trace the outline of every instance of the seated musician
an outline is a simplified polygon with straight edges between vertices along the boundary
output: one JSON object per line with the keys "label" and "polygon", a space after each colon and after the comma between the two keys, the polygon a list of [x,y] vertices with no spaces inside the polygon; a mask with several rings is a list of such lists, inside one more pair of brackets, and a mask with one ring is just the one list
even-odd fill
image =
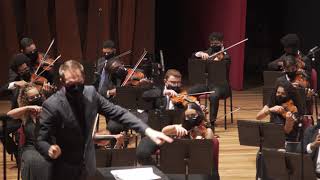
{"label": "seated musician", "polygon": [[307,56],[303,55],[301,51],[299,50],[300,48],[300,41],[299,37],[295,34],[288,34],[283,37],[282,37],[280,41],[283,46],[284,50],[285,53],[280,57],[277,59],[273,61],[268,64],[268,69],[276,71],[283,70],[284,61],[284,57],[287,55],[291,55],[295,57],[296,58],[296,62],[298,66],[301,71],[304,70],[306,74],[310,77],[311,73],[311,61]]}
{"label": "seated musician", "polygon": [[[226,61],[227,63],[227,76],[226,74],[227,79],[226,79],[225,83],[219,84],[208,84],[208,88],[206,85],[202,84],[198,84],[192,87],[187,91],[190,93],[195,93],[209,91],[214,91],[216,92],[209,95],[210,107],[210,119],[212,126],[213,130],[214,129],[214,125],[216,120],[219,106],[219,99],[226,97],[230,95],[229,77],[229,72],[231,60],[230,56],[225,52],[223,52],[214,57],[213,58],[214,61]],[[195,53],[195,57],[200,58],[204,60],[207,60],[209,56],[224,49],[223,44],[223,33],[213,32],[209,37],[210,44],[210,48],[206,51],[202,51]]]}
{"label": "seated musician", "polygon": [[6,114],[14,119],[22,119],[22,131],[19,137],[20,137],[19,143],[21,148],[21,173],[22,179],[49,179],[50,175],[50,163],[46,161],[40,153],[36,149],[36,138],[39,128],[39,115],[41,111],[41,107],[44,100],[44,98],[39,92],[35,86],[28,85],[21,89],[18,100],[19,102],[19,108],[14,108]]}
{"label": "seated musician", "polygon": [[[297,119],[303,114],[301,106],[301,100],[297,94],[295,89],[287,83],[283,81],[277,81],[275,88],[270,97],[268,104],[263,107],[257,115],[256,119],[259,120],[263,119],[268,116],[270,116],[270,122],[273,123],[280,124],[284,126],[284,133],[285,131],[287,141],[299,141],[297,136],[298,134],[298,126]],[[291,106],[293,107],[291,111],[289,110]]]}
{"label": "seated musician", "polygon": [[320,160],[319,155],[320,137],[320,125],[318,124],[315,126],[313,126],[306,129],[304,133],[304,149],[305,153],[310,154],[311,158],[314,163],[315,171],[315,173],[318,179],[320,178]]}
{"label": "seated musician", "polygon": [[[162,132],[167,135],[174,136],[177,138],[198,139],[211,139],[215,138],[211,129],[210,128],[206,128],[205,123],[206,123],[205,116],[200,106],[195,103],[191,103],[189,107],[185,110],[184,117],[182,124],[176,124],[168,125],[162,128]],[[151,155],[155,153],[160,147],[154,143],[153,143],[151,139],[147,137],[143,137],[138,146],[136,151],[139,164],[146,165],[156,164],[152,158]]]}
{"label": "seated musician", "polygon": [[[276,85],[274,90],[270,96],[269,102],[259,111],[256,117],[257,121],[263,119],[269,116],[271,124],[272,123],[283,125],[283,127],[287,142],[293,142],[291,143],[286,143],[285,147],[287,151],[296,152],[297,150],[297,146],[295,146],[301,137],[298,137],[299,131],[297,119],[302,115],[301,101],[298,96],[294,87],[293,87],[288,83],[284,81],[277,81]],[[263,179],[269,179],[264,162],[264,158],[262,154],[261,155],[257,154],[257,164],[256,162],[257,169],[256,180],[259,177]],[[264,169],[262,174],[261,169]]]}

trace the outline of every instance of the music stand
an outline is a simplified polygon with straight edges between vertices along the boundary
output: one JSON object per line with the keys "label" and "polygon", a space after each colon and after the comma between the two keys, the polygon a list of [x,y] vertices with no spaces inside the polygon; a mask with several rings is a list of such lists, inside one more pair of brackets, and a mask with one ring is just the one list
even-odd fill
{"label": "music stand", "polygon": [[2,121],[3,143],[3,179],[5,180],[7,179],[6,172],[6,145],[7,129],[7,121],[11,118],[5,114],[1,114],[3,115],[0,115],[0,121]]}
{"label": "music stand", "polygon": [[127,148],[123,149],[96,149],[96,166],[99,167],[109,167],[118,166],[116,167],[123,166],[135,166],[136,164],[136,149],[134,148]]}
{"label": "music stand", "polygon": [[149,110],[153,108],[152,103],[147,101],[142,98],[142,93],[148,89],[149,88],[141,87],[135,87],[129,86],[126,86],[122,87],[118,87],[116,88],[117,94],[115,97],[115,104],[119,105],[125,108],[132,110],[142,109],[145,110]]}
{"label": "music stand", "polygon": [[[280,151],[269,149],[264,149],[263,152],[264,155],[266,168],[269,176],[278,179],[299,180],[301,180],[301,154],[297,153],[291,153]],[[306,179],[311,180],[316,180],[315,169],[312,161],[310,156],[308,155],[304,155],[303,157],[304,165],[303,171],[304,177],[302,178]]]}
{"label": "music stand", "polygon": [[[212,140],[202,140],[194,139],[196,140],[181,139],[177,139],[172,143],[168,144],[164,144],[160,149],[160,168],[164,173],[169,174],[184,174],[186,180],[188,179],[190,174],[204,174],[208,177],[205,178],[212,178],[214,169],[213,154],[213,144]],[[204,158],[198,158],[202,156]]]}
{"label": "music stand", "polygon": [[152,128],[156,130],[160,131],[166,126],[174,124],[181,124],[184,115],[184,111],[182,110],[152,110],[148,112],[148,125]]}
{"label": "music stand", "polygon": [[238,125],[238,133],[239,137],[240,145],[252,146],[259,147],[259,150],[258,154],[260,161],[260,166],[261,178],[264,176],[262,159],[263,155],[262,149],[267,148],[284,149],[285,143],[285,135],[283,130],[283,126],[281,125],[276,124],[250,120],[239,120],[237,121]]}

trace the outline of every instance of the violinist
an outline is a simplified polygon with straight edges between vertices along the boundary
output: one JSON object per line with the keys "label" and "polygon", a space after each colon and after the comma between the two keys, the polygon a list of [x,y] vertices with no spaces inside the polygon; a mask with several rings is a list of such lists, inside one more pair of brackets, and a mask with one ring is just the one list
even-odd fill
{"label": "violinist", "polygon": [[104,41],[102,45],[103,46],[102,49],[102,56],[98,59],[97,68],[97,73],[101,75],[102,75],[103,67],[105,66],[99,66],[100,64],[104,62],[107,63],[109,59],[113,58],[116,54],[116,50],[117,51],[115,47],[115,43],[111,40],[106,40],[108,41]]}
{"label": "violinist", "polygon": [[30,60],[30,66],[33,67],[34,67],[40,63],[39,53],[38,52],[37,48],[33,40],[30,38],[24,37],[26,38],[21,39],[20,44],[21,52],[27,56]]}
{"label": "violinist", "polygon": [[[231,61],[231,57],[225,52],[224,52],[216,57],[213,57],[215,61],[225,61],[227,65],[227,74],[226,76],[227,78],[223,84],[207,84],[209,85],[201,84],[197,84],[189,88],[188,93],[196,93],[208,91],[215,91],[215,93],[209,95],[210,109],[209,113],[210,115],[210,120],[212,129],[214,129],[215,123],[217,116],[219,105],[219,99],[226,97],[230,95],[230,91],[231,89],[229,85],[229,73]],[[223,49],[223,39],[224,37],[222,33],[217,32],[213,32],[209,37],[210,44],[210,48],[206,51],[202,52],[202,51],[196,53],[195,56],[204,60],[207,60],[209,56]]]}
{"label": "violinist", "polygon": [[[301,98],[297,94],[295,88],[288,83],[284,81],[277,81],[276,85],[274,90],[270,96],[269,102],[259,111],[256,117],[257,120],[262,120],[269,116],[270,122],[276,124],[283,125],[283,129],[286,137],[286,142],[299,142],[298,131],[298,126],[297,119],[301,116],[303,111],[301,107]],[[257,154],[257,172],[256,177],[262,177],[262,179],[269,179],[267,172],[265,167],[263,154],[261,155]],[[286,143],[286,150],[291,151],[296,151],[295,147],[290,146],[290,143]],[[263,167],[263,173],[262,175],[261,169]]]}
{"label": "violinist", "polygon": [[[220,51],[224,49],[223,40],[224,36],[222,33],[218,32],[214,32],[210,34],[209,39],[209,49],[205,51],[200,51],[195,53],[194,55],[196,58],[200,58],[203,60],[208,60],[209,56]],[[209,60],[219,61],[224,60],[229,60],[230,62],[230,58],[229,55],[225,52],[223,52],[221,53]]]}
{"label": "violinist", "polygon": [[283,47],[284,52],[285,52],[282,56],[268,64],[268,69],[276,71],[283,70],[284,64],[284,59],[286,55],[291,55],[295,57],[297,65],[300,70],[300,71],[304,71],[310,78],[311,74],[312,65],[311,67],[311,61],[307,56],[303,55],[301,51],[299,50],[300,48],[300,41],[299,37],[295,34],[288,34],[283,37],[282,37],[280,41]]}

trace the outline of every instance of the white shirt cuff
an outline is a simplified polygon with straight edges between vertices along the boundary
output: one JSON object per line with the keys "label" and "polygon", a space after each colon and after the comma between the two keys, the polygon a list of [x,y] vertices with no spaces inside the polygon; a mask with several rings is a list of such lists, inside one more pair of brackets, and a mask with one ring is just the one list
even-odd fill
{"label": "white shirt cuff", "polygon": [[15,89],[16,88],[15,83],[16,82],[13,82],[9,83],[8,89],[11,90]]}
{"label": "white shirt cuff", "polygon": [[310,142],[307,146],[306,151],[307,149],[307,153],[311,154],[312,153],[311,144]]}
{"label": "white shirt cuff", "polygon": [[201,51],[197,52],[195,54],[196,57],[201,57]]}
{"label": "white shirt cuff", "polygon": [[109,90],[107,90],[106,97],[109,98],[110,97]]}

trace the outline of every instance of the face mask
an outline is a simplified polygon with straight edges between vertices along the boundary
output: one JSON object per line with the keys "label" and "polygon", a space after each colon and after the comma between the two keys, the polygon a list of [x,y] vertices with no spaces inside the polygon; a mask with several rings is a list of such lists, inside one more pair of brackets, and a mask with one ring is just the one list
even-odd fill
{"label": "face mask", "polygon": [[79,84],[75,85],[67,86],[64,88],[66,89],[66,93],[68,97],[78,97],[82,95],[84,88],[84,84]]}
{"label": "face mask", "polygon": [[42,106],[43,102],[44,102],[44,98],[40,96],[39,98],[34,99],[31,101],[29,101],[29,105],[33,105]]}
{"label": "face mask", "polygon": [[291,71],[293,72],[286,72],[287,75],[291,81],[295,79],[296,75],[296,71]]}
{"label": "face mask", "polygon": [[288,100],[289,102],[289,98],[287,97],[280,96],[276,96],[276,104],[278,105],[282,105],[282,104],[287,102]]}
{"label": "face mask", "polygon": [[31,74],[30,70],[25,70],[27,71],[23,72],[23,74],[21,74],[22,81],[23,80],[27,82],[29,82],[31,79]]}
{"label": "face mask", "polygon": [[182,126],[183,127],[187,130],[189,131],[190,130],[194,127],[199,125],[201,122],[200,116],[196,116],[198,117],[191,117],[187,118],[183,121]]}
{"label": "face mask", "polygon": [[26,54],[26,55],[30,60],[31,58],[31,62],[35,63],[37,61],[38,57],[38,51],[37,50],[33,50],[35,51]]}
{"label": "face mask", "polygon": [[168,89],[174,90],[176,93],[180,93],[181,91],[181,87],[177,86],[168,85],[167,88]]}
{"label": "face mask", "polygon": [[126,78],[127,74],[127,70],[125,68],[121,67],[119,67],[113,74],[113,76],[117,78],[122,80]]}
{"label": "face mask", "polygon": [[217,52],[221,51],[222,47],[223,46],[217,45],[213,45],[212,47],[211,45],[211,50],[212,48],[213,52]]}
{"label": "face mask", "polygon": [[105,59],[110,59],[116,55],[112,52],[113,53],[106,54],[104,55]]}

